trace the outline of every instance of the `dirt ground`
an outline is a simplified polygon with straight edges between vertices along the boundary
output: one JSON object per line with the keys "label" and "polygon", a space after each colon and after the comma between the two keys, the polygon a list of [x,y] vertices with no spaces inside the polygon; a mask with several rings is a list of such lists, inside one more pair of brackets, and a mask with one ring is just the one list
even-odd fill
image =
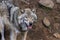
{"label": "dirt ground", "polygon": [[[27,40],[60,40],[60,39],[57,38],[52,35],[57,32],[60,33],[60,4],[57,4],[55,0],[53,0],[55,4],[54,8],[52,9],[47,8],[42,6],[38,4],[38,0],[30,0],[30,5],[24,4],[26,3],[19,1],[21,0],[14,0],[14,4],[18,6],[23,9],[26,8],[32,8],[30,9],[35,8],[36,8],[37,12],[38,13],[36,13],[38,17],[37,24],[36,22],[33,26],[33,29],[28,32]],[[51,23],[50,28],[46,28],[42,23],[42,21],[44,17],[47,17],[50,21]],[[17,39],[20,40],[20,34]],[[6,35],[9,35],[7,32]],[[9,37],[5,37],[7,38]],[[7,40],[9,39],[5,39]]]}

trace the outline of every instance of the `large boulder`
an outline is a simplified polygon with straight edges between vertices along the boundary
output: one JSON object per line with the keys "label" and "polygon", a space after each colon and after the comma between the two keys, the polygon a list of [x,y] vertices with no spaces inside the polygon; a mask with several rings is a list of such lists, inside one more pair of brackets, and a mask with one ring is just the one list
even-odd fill
{"label": "large boulder", "polygon": [[51,0],[40,0],[39,3],[44,6],[46,7],[53,8],[54,6],[54,2]]}
{"label": "large boulder", "polygon": [[56,0],[57,3],[60,3],[60,0]]}

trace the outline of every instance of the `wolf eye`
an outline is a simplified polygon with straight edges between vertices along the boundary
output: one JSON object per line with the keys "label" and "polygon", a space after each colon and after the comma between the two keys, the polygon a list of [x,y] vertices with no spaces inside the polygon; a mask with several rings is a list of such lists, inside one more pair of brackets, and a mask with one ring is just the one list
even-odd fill
{"label": "wolf eye", "polygon": [[27,17],[26,16],[26,18],[27,18]]}

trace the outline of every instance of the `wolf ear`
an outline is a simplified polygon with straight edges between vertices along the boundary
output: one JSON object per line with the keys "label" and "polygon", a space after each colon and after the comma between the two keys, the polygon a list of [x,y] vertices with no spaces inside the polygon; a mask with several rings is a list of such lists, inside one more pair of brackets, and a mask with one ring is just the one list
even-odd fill
{"label": "wolf ear", "polygon": [[37,20],[36,9],[34,9],[36,8],[32,9],[33,14],[32,15],[34,18],[35,23]]}
{"label": "wolf ear", "polygon": [[26,10],[22,9],[19,11],[23,14],[25,11]]}
{"label": "wolf ear", "polygon": [[32,10],[33,13],[36,13],[36,9],[34,7]]}
{"label": "wolf ear", "polygon": [[34,21],[37,21],[37,15],[35,13],[31,15],[34,17]]}

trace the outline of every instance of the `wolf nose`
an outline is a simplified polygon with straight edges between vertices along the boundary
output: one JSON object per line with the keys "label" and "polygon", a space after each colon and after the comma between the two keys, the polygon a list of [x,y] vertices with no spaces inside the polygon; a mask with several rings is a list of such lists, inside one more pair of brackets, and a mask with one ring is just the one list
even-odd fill
{"label": "wolf nose", "polygon": [[30,21],[29,25],[32,26],[32,23]]}

